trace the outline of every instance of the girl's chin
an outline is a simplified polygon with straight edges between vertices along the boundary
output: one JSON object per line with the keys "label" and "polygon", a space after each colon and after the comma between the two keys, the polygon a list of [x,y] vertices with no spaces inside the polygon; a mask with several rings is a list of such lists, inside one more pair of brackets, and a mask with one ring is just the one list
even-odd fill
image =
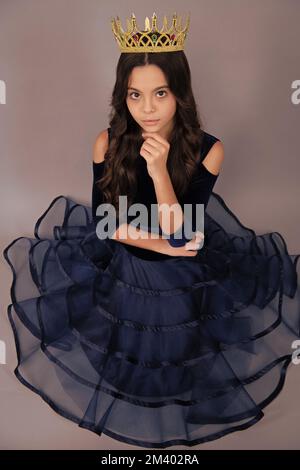
{"label": "girl's chin", "polygon": [[148,125],[144,123],[142,124],[142,128],[143,130],[151,132],[152,129],[157,129],[161,127],[161,126],[160,122],[158,122],[154,124]]}

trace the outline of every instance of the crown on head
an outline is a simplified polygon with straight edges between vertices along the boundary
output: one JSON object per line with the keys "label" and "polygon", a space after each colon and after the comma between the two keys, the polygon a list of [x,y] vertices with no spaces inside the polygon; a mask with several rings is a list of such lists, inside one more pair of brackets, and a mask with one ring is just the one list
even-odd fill
{"label": "crown on head", "polygon": [[175,13],[173,14],[172,25],[168,27],[167,17],[164,15],[163,26],[160,30],[157,27],[157,17],[154,12],[152,16],[152,24],[150,28],[150,22],[148,17],[145,18],[145,29],[141,30],[138,28],[135,15],[132,12],[130,22],[127,18],[127,31],[122,30],[121,22],[118,15],[116,19],[112,18],[111,19],[112,30],[121,52],[129,53],[136,52],[166,52],[179,51],[184,49],[184,43],[190,23],[190,14],[189,12],[185,27],[183,29],[181,23],[182,18]]}

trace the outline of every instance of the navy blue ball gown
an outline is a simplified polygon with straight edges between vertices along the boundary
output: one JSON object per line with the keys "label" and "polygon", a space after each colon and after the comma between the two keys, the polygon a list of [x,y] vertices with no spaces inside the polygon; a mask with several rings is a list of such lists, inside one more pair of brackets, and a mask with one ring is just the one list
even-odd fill
{"label": "navy blue ball gown", "polygon": [[[35,224],[33,237],[19,237],[7,246],[3,253],[12,270],[11,303],[8,307],[9,319],[14,333],[18,363],[14,371],[17,378],[27,387],[38,394],[60,415],[99,435],[103,433],[117,440],[143,447],[162,448],[178,445],[194,446],[252,426],[264,416],[263,409],[276,397],[283,387],[288,366],[294,366],[292,342],[299,339],[300,310],[298,296],[299,292],[298,255],[290,255],[283,237],[277,232],[259,235],[242,224],[213,189],[218,176],[208,171],[201,161],[218,138],[204,131],[197,173],[185,200],[201,202],[205,205],[204,244],[195,257],[174,257],[135,247],[110,239],[98,239],[95,229],[97,219],[95,212],[102,196],[95,183],[102,174],[105,162],[92,164],[94,176],[92,206],[78,203],[63,195],[56,197]],[[155,202],[154,187],[143,158],[138,158],[139,181],[136,200],[147,204]]]}

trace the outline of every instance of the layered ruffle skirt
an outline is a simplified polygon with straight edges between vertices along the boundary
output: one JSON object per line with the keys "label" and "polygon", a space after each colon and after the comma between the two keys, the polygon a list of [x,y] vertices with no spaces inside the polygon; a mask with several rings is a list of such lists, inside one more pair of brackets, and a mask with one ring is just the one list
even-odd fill
{"label": "layered ruffle skirt", "polygon": [[33,237],[20,237],[7,246],[3,253],[12,270],[11,303],[7,309],[14,335],[18,362],[14,373],[23,384],[41,397],[57,413],[98,435],[105,434],[117,440],[142,447],[163,448],[175,445],[193,446],[252,426],[264,416],[263,409],[276,397],[283,387],[288,366],[296,367],[295,342],[299,337],[300,312],[299,299],[299,255],[289,255],[284,238],[277,232],[258,235],[239,221],[218,194],[212,193],[205,213],[204,244],[195,257],[181,256],[152,261],[140,258],[127,251],[122,242],[97,237],[90,207],[76,202],[66,196],[57,196],[36,223]]}

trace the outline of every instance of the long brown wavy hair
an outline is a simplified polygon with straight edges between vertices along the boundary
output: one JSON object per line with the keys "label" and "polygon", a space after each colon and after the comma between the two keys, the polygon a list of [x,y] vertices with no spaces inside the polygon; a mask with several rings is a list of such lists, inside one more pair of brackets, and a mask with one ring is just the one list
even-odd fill
{"label": "long brown wavy hair", "polygon": [[108,149],[104,157],[105,163],[103,176],[95,183],[103,193],[104,201],[113,205],[119,215],[119,208],[118,199],[119,195],[127,195],[128,201],[128,208],[133,203],[136,192],[136,161],[139,156],[140,149],[144,141],[141,135],[141,128],[132,117],[128,109],[126,101],[128,81],[133,68],[139,66],[153,64],[159,67],[164,74],[171,91],[176,99],[175,123],[169,140],[170,146],[167,163],[167,168],[178,200],[184,195],[191,177],[195,171],[203,137],[202,123],[198,114],[191,84],[191,74],[187,59],[183,51],[175,51],[173,52],[149,53],[121,53],[117,66],[115,83],[110,104],[112,108],[109,117],[109,123],[111,130],[111,136]]}

